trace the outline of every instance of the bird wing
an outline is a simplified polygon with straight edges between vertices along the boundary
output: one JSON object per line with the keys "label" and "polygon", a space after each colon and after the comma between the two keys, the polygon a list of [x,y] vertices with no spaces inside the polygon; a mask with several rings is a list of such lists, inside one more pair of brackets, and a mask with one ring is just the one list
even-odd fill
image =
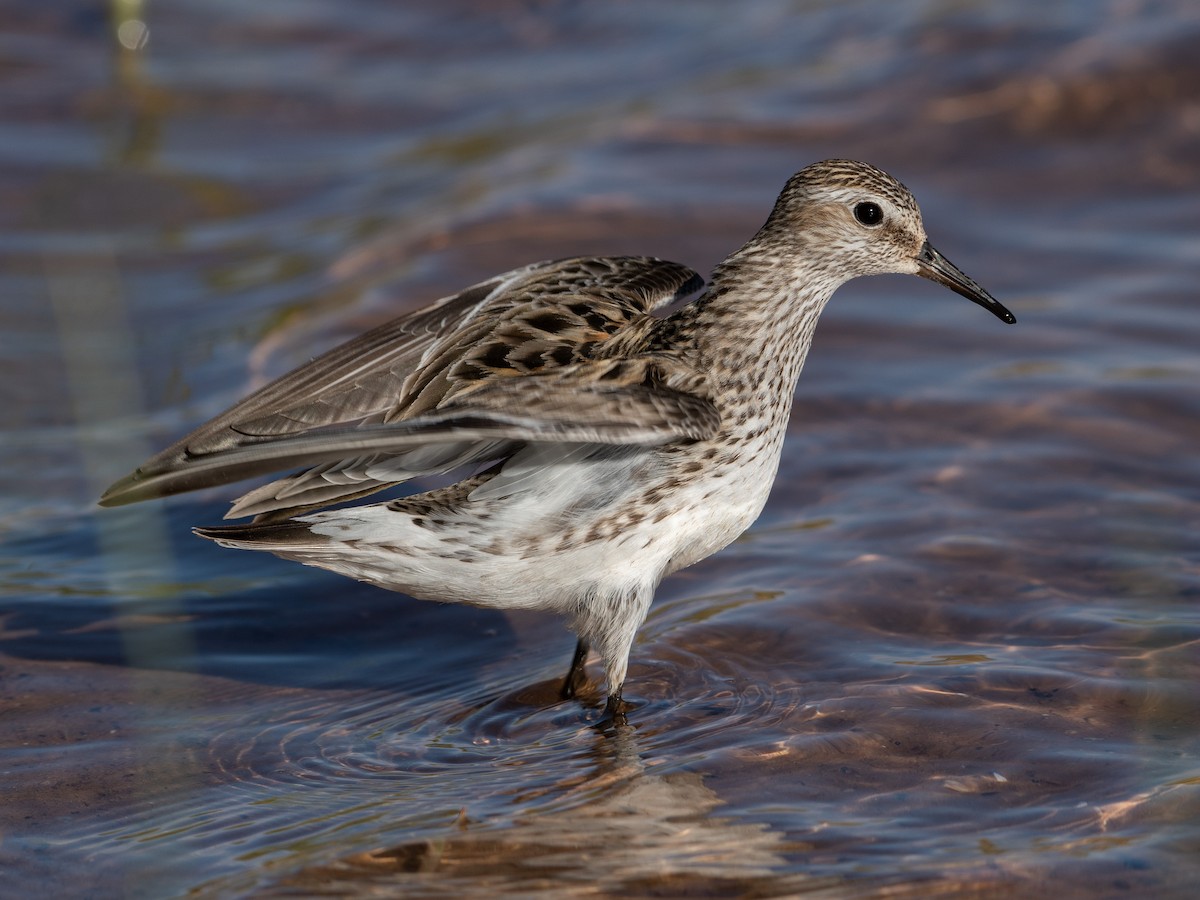
{"label": "bird wing", "polygon": [[231,447],[195,457],[187,465],[150,473],[139,470],[118,502],[129,502],[227,483],[301,465],[313,465],[363,457],[388,458],[431,446],[470,443],[513,446],[530,442],[592,443],[653,446],[675,440],[698,440],[712,436],[720,425],[720,415],[710,398],[678,389],[672,384],[701,385],[704,376],[669,357],[655,355],[629,360],[592,361],[524,377],[502,378],[434,411],[402,421],[311,429],[264,442]]}
{"label": "bird wing", "polygon": [[[530,411],[539,402],[546,411],[549,379],[523,391],[514,384],[603,357],[614,358],[636,352],[650,325],[649,311],[696,290],[703,281],[685,266],[647,257],[569,259],[531,265],[505,274],[375,328],[274,381],[192,432],[112,486],[101,499],[103,505],[118,505],[303,465],[313,468],[250,492],[232,512],[243,514],[306,507],[361,495],[420,473],[440,471],[487,456],[497,459],[513,441],[570,439],[553,434],[603,434],[613,441],[650,433],[632,426],[617,427],[615,411],[594,399],[571,415],[558,410],[543,421]],[[560,372],[560,383],[573,377],[588,385],[587,371]],[[570,403],[570,389],[559,388],[559,399]],[[488,389],[491,382],[515,383]],[[643,390],[629,385],[631,397]]]}

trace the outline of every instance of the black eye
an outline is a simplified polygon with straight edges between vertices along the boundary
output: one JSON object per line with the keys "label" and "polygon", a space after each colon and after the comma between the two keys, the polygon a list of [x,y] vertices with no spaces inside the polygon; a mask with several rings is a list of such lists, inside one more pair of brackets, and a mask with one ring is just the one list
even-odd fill
{"label": "black eye", "polygon": [[879,224],[883,218],[883,212],[878,204],[871,202],[860,202],[854,208],[854,214],[857,221],[866,226],[874,226]]}

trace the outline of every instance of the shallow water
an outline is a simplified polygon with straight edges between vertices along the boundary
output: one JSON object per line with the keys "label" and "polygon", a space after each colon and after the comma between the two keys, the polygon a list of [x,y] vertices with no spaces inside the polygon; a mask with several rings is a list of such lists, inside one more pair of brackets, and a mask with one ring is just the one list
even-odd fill
{"label": "shallow water", "polygon": [[[783,2],[619,4],[397,4],[357,2],[151,4],[146,48],[115,54],[99,6],[11,2],[0,47],[0,547],[0,879],[6,891],[64,896],[554,895],[1189,896],[1200,859],[1200,354],[1200,194],[1200,15],[1189,2]],[[1014,329],[920,279],[880,278],[844,287],[826,314],[799,390],[781,474],[763,519],[730,549],[666,581],[635,648],[626,695],[636,704],[629,729],[597,729],[599,695],[554,702],[574,641],[556,619],[424,604],[278,560],[220,549],[190,536],[189,525],[219,521],[233,489],[110,511],[93,506],[106,483],[258,383],[368,325],[517,264],[575,253],[653,253],[706,269],[754,232],[790,171],[831,154],[868,159],[899,175],[919,196],[933,243],[1016,312]]]}

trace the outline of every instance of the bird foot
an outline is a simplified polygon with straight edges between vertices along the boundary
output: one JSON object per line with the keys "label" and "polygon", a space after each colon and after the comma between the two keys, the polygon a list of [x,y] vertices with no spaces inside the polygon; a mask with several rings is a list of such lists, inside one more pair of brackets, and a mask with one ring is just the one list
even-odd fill
{"label": "bird foot", "polygon": [[630,707],[623,699],[620,690],[608,696],[605,707],[604,714],[597,724],[604,725],[610,724],[615,727],[627,727],[629,723],[626,714]]}

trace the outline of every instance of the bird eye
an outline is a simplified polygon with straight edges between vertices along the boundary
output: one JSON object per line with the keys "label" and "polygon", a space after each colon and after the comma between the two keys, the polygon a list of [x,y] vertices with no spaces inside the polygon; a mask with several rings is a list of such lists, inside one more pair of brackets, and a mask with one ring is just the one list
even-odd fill
{"label": "bird eye", "polygon": [[860,202],[854,208],[854,214],[857,221],[866,226],[876,226],[883,220],[883,214],[882,210],[878,204],[871,202]]}

